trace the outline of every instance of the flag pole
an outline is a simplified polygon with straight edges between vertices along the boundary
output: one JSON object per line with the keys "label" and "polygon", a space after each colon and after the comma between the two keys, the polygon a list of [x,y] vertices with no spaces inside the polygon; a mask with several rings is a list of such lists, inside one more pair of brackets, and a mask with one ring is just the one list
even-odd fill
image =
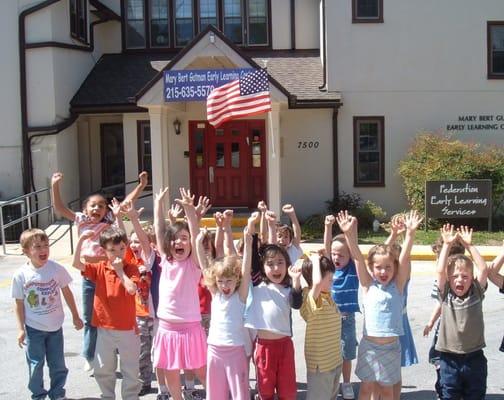
{"label": "flag pole", "polygon": [[275,145],[275,137],[274,133],[272,115],[272,111],[269,111],[268,113],[268,117],[271,135],[271,144],[272,158],[276,158]]}

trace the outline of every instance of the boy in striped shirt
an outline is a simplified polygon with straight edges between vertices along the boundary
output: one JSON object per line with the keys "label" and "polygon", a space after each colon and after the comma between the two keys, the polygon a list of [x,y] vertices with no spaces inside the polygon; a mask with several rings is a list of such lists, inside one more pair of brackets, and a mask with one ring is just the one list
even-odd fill
{"label": "boy in striped shirt", "polygon": [[334,265],[329,258],[316,256],[302,260],[302,274],[309,286],[303,290],[303,303],[300,311],[302,318],[307,322],[305,340],[305,355],[307,371],[307,400],[327,399],[336,400],[338,393],[340,376],[342,371],[341,340],[341,316],[331,294],[332,281],[335,270]]}

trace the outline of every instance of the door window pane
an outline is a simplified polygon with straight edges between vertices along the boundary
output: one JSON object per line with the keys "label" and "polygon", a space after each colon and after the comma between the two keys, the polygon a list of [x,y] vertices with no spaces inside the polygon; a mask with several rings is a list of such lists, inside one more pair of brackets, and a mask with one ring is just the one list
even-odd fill
{"label": "door window pane", "polygon": [[144,0],[127,0],[126,13],[127,24],[126,27],[126,46],[129,48],[136,48],[145,47],[146,43],[145,36],[145,19]]}
{"label": "door window pane", "polygon": [[231,164],[232,168],[239,168],[240,166],[240,147],[239,143],[232,143],[231,146]]}
{"label": "door window pane", "polygon": [[169,10],[169,0],[151,0],[151,5],[150,14],[151,18],[150,25],[151,29],[150,36],[150,40],[151,46],[156,47],[164,47],[169,46],[169,23],[170,19]]}
{"label": "door window pane", "polygon": [[120,197],[124,196],[125,169],[124,162],[124,149],[123,128],[122,124],[101,124],[101,138],[100,142],[101,148],[102,163],[101,167],[102,171],[102,189],[113,196]]}
{"label": "door window pane", "polygon": [[224,167],[225,165],[224,143],[217,143],[216,146],[216,167]]}
{"label": "door window pane", "polygon": [[196,163],[196,167],[199,168],[203,168],[204,164],[204,131],[202,130],[198,130],[195,134],[195,143]]}
{"label": "door window pane", "polygon": [[379,9],[378,0],[356,0],[357,6],[357,17],[362,18],[378,18],[379,16]]}
{"label": "door window pane", "polygon": [[213,25],[217,27],[218,26],[217,15],[217,0],[200,0],[200,6],[199,10],[200,16],[199,14],[200,31],[204,30],[208,25]]}
{"label": "door window pane", "polygon": [[194,35],[193,24],[193,4],[192,0],[175,0],[175,32],[176,46],[184,46],[189,43],[192,39]]}
{"label": "door window pane", "polygon": [[266,0],[249,0],[248,17],[248,45],[264,45],[268,44],[268,33],[267,10],[267,5]]}
{"label": "door window pane", "polygon": [[243,41],[242,11],[241,0],[224,0],[224,33],[233,43],[237,44],[241,44]]}

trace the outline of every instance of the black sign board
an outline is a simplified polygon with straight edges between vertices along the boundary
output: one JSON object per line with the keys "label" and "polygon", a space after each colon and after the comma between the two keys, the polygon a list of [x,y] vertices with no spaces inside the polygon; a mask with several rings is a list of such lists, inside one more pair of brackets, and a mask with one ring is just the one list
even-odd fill
{"label": "black sign board", "polygon": [[452,218],[491,218],[492,212],[492,180],[455,180],[451,181],[426,181],[425,201],[426,205],[426,216],[430,218],[437,218],[441,219]]}

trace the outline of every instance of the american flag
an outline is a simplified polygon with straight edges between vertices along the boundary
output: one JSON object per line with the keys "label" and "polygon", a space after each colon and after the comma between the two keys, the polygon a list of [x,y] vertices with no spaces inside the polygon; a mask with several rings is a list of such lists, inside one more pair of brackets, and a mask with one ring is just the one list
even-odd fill
{"label": "american flag", "polygon": [[260,69],[246,75],[238,80],[235,80],[213,90],[209,95],[207,99],[207,119],[210,124],[217,127],[226,121],[243,117],[256,115],[271,111],[271,101],[270,97],[268,76],[266,70]]}

